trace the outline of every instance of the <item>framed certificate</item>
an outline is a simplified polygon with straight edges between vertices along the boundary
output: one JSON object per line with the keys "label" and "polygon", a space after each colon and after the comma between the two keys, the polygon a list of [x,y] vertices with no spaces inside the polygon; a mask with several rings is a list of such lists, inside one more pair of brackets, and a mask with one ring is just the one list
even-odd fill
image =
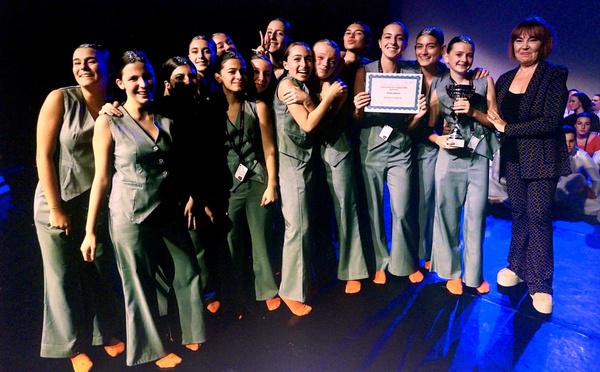
{"label": "framed certificate", "polygon": [[366,92],[370,94],[371,98],[370,104],[365,108],[365,112],[394,113],[413,114],[418,113],[419,109],[418,104],[418,97],[421,92],[423,74],[377,73],[366,73]]}

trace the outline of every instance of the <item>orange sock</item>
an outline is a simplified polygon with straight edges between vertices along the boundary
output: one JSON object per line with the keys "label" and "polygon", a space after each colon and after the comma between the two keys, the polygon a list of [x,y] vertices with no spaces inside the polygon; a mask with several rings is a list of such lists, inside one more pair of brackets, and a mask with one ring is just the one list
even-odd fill
{"label": "orange sock", "polygon": [[345,293],[350,294],[354,294],[360,292],[361,288],[361,282],[357,280],[348,280],[346,283],[345,289]]}
{"label": "orange sock", "polygon": [[426,270],[430,270],[431,268],[431,260],[427,260],[424,265],[424,267]]}
{"label": "orange sock", "polygon": [[184,347],[189,350],[195,352],[199,350],[201,346],[201,344],[199,343],[187,343],[189,344],[185,344]]}
{"label": "orange sock", "polygon": [[213,302],[208,303],[206,307],[209,312],[213,314],[217,313],[220,308],[221,304],[220,301],[216,300],[212,301]]}
{"label": "orange sock", "polygon": [[490,289],[490,286],[488,282],[484,280],[476,289],[476,291],[480,294],[485,294],[489,293]]}
{"label": "orange sock", "polygon": [[87,354],[83,353],[80,353],[70,358],[70,360],[72,364],[74,372],[88,372],[92,369],[93,363]]}
{"label": "orange sock", "polygon": [[125,348],[125,343],[115,338],[110,339],[110,345],[106,345],[103,347],[105,351],[110,357],[114,358],[118,356],[120,354],[124,352]]}
{"label": "orange sock", "polygon": [[424,278],[424,275],[418,270],[416,270],[416,271],[408,276],[410,282],[414,284],[416,284],[422,282]]}
{"label": "orange sock", "polygon": [[301,302],[281,297],[281,298],[295,316],[302,316],[306,315],[310,313],[312,309],[312,307]]}
{"label": "orange sock", "polygon": [[379,284],[382,285],[386,283],[386,275],[384,270],[380,270],[382,271],[376,271],[374,277],[373,281],[375,284]]}
{"label": "orange sock", "polygon": [[446,286],[446,287],[451,294],[458,295],[462,295],[463,293],[462,281],[459,277],[458,279],[451,279],[447,281]]}
{"label": "orange sock", "polygon": [[278,297],[276,296],[274,297],[265,301],[267,309],[270,311],[273,311],[279,308],[281,304],[281,299]]}
{"label": "orange sock", "polygon": [[173,353],[169,353],[169,354],[163,357],[156,361],[155,360],[155,365],[159,367],[161,369],[170,369],[175,367],[180,364],[182,360],[180,357]]}

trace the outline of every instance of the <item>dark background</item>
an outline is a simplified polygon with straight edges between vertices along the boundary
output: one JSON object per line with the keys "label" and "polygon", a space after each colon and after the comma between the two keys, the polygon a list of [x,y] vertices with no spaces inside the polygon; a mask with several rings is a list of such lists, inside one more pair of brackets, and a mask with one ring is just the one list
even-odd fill
{"label": "dark background", "polygon": [[428,0],[412,1],[390,0],[347,1],[341,0],[316,1],[300,0],[259,1],[222,0],[218,1],[146,0],[126,0],[50,1],[0,1],[0,115],[0,170],[19,165],[29,168],[35,163],[35,128],[38,111],[46,95],[53,89],[75,83],[71,73],[71,58],[74,47],[83,42],[98,41],[110,46],[114,57],[125,49],[138,48],[146,51],[155,67],[174,54],[187,54],[188,41],[196,34],[222,31],[231,34],[238,48],[246,54],[258,44],[258,30],[264,30],[269,20],[278,16],[288,18],[294,26],[293,35],[294,39],[313,42],[326,36],[340,42],[346,26],[357,18],[370,24],[376,37],[384,24],[393,19],[400,19],[406,23],[411,33],[405,58],[413,58],[414,36],[424,25],[438,25],[445,31],[447,40],[459,33],[469,33],[477,43],[475,65],[488,67],[494,79],[516,64],[507,58],[507,39],[513,25],[527,16],[535,14],[543,16],[556,28],[557,43],[551,61],[567,66],[570,71],[569,86],[581,88],[590,95],[600,92],[600,1],[536,1],[522,2],[518,0],[490,1],[451,0],[445,1]]}

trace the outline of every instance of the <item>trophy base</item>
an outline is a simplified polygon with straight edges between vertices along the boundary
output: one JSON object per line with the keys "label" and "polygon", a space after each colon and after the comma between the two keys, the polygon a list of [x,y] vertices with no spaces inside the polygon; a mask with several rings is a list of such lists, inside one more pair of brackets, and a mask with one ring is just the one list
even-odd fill
{"label": "trophy base", "polygon": [[462,148],[465,146],[465,141],[464,139],[452,138],[448,138],[446,142],[447,144],[447,145],[455,147]]}

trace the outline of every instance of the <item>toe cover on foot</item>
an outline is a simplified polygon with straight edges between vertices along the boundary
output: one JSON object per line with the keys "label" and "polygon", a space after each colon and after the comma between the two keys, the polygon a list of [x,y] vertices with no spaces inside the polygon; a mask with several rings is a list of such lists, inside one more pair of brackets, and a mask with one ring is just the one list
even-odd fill
{"label": "toe cover on foot", "polygon": [[414,284],[416,284],[422,282],[424,278],[424,275],[418,270],[413,273],[409,275],[409,281]]}
{"label": "toe cover on foot", "polygon": [[169,369],[174,368],[182,362],[182,359],[177,355],[173,353],[171,353],[161,358],[155,362],[155,365],[161,369]]}
{"label": "toe cover on foot", "polygon": [[80,353],[70,358],[74,372],[88,372],[92,369],[93,363],[87,354],[83,353]]}
{"label": "toe cover on foot", "polygon": [[302,316],[306,315],[310,313],[312,309],[310,306],[303,303],[299,301],[288,299],[281,297],[283,298],[281,298],[288,307],[293,314],[297,316]]}
{"label": "toe cover on foot", "polygon": [[206,306],[206,307],[209,312],[213,314],[217,313],[220,308],[221,304],[220,301],[216,300],[211,302]]}
{"label": "toe cover on foot", "polygon": [[350,294],[352,294],[360,292],[361,288],[361,282],[357,280],[348,280],[346,283],[345,289],[345,293]]}
{"label": "toe cover on foot", "polygon": [[385,271],[381,270],[382,271],[377,271],[374,276],[373,283],[382,285],[386,283],[386,276]]}
{"label": "toe cover on foot", "polygon": [[118,341],[118,342],[112,345],[106,345],[103,347],[105,351],[109,356],[114,358],[124,352],[125,348],[125,343],[121,341]]}
{"label": "toe cover on foot", "polygon": [[184,347],[189,350],[195,352],[199,350],[201,346],[201,344],[199,343],[187,343],[189,344],[185,344]]}
{"label": "toe cover on foot", "polygon": [[451,279],[446,283],[446,287],[451,294],[457,295],[461,295],[463,294],[463,290],[462,283],[461,279]]}
{"label": "toe cover on foot", "polygon": [[281,304],[281,299],[278,297],[274,297],[270,299],[268,299],[265,301],[267,309],[270,311],[273,311],[279,308]]}
{"label": "toe cover on foot", "polygon": [[490,289],[490,286],[488,282],[484,280],[476,289],[476,291],[480,294],[485,294],[489,293]]}

